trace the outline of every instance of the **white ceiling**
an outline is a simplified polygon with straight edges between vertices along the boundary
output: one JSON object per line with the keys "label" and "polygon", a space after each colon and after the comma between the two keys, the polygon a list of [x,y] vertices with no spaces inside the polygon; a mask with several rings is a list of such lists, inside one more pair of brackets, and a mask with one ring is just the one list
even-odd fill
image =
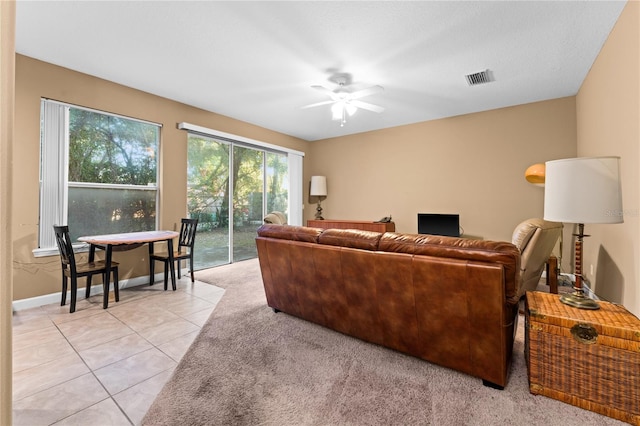
{"label": "white ceiling", "polygon": [[[18,53],[301,138],[315,140],[567,96],[576,94],[626,2],[622,1],[332,1],[244,2],[202,1],[17,1],[16,48]],[[385,107],[381,114],[360,109],[343,127],[331,118],[330,105],[301,110],[302,106],[329,99],[311,85],[336,86],[327,79],[335,71],[351,73],[356,89],[379,84],[386,90],[361,100]],[[496,81],[469,87],[464,75],[488,69]]]}

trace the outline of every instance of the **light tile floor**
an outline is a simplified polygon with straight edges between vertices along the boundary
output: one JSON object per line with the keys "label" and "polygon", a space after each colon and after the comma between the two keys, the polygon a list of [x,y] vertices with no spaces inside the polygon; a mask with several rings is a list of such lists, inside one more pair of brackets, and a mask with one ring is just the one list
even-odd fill
{"label": "light tile floor", "polygon": [[192,284],[189,278],[184,277],[178,281],[176,291],[164,291],[161,281],[152,286],[146,285],[120,290],[120,301],[115,303],[112,293],[108,309],[102,309],[102,294],[84,300],[84,289],[79,290],[76,312],[70,315],[68,303],[64,308],[56,304],[13,312],[13,425],[137,425],[208,318],[225,291],[221,288],[197,281]]}

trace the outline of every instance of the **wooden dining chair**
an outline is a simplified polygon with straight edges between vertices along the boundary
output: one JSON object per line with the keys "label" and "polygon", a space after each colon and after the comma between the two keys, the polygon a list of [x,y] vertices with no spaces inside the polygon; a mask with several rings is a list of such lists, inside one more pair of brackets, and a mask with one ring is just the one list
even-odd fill
{"label": "wooden dining chair", "polygon": [[[70,313],[75,312],[76,307],[77,285],[78,278],[83,277],[89,277],[98,274],[102,275],[104,294],[103,307],[106,308],[108,303],[109,291],[110,284],[106,279],[106,261],[82,262],[76,262],[72,244],[69,234],[69,226],[53,226],[60,255],[62,270],[62,293],[61,306],[65,306],[67,292],[68,280],[71,279],[71,290]],[[115,302],[119,301],[118,262],[111,262],[111,269],[114,279],[114,286]],[[87,299],[90,295],[91,286],[87,285],[85,295]]]}
{"label": "wooden dining chair", "polygon": [[[189,260],[191,280],[194,283],[194,248],[198,219],[191,219],[183,218],[181,221],[181,228],[178,239],[178,246],[173,252],[173,258],[176,263],[178,279],[181,277],[180,261],[184,260]],[[150,255],[151,269],[151,273],[153,276],[153,261],[160,261],[164,263],[164,289],[167,290],[168,286],[168,276],[170,268],[169,262],[170,260],[169,254],[166,250],[165,252],[154,253]]]}

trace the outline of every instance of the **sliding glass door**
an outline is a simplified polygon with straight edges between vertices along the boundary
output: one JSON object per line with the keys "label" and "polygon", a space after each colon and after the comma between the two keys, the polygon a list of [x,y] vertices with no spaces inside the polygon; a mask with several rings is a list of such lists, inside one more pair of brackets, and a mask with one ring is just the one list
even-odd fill
{"label": "sliding glass door", "polygon": [[256,231],[261,224],[266,213],[276,210],[286,214],[288,210],[289,194],[288,158],[286,154],[277,153],[200,135],[190,134],[188,141],[188,178],[187,199],[189,216],[199,218],[195,255],[195,269],[202,269],[257,257],[255,241]]}
{"label": "sliding glass door", "polygon": [[266,212],[280,211],[286,214],[288,209],[289,197],[289,167],[287,155],[279,153],[266,152],[265,182],[266,194]]}
{"label": "sliding glass door", "polygon": [[230,144],[204,137],[190,135],[188,140],[187,197],[188,217],[199,219],[194,260],[196,270],[224,264],[230,263],[229,249],[230,243],[229,224],[230,226],[229,203],[230,181],[229,176]]}
{"label": "sliding glass door", "polygon": [[264,152],[240,146],[234,146],[233,153],[233,226],[232,240],[233,239],[232,261],[246,260],[257,256],[255,240],[256,230],[261,224],[264,216],[263,199],[263,189],[264,185],[263,174]]}

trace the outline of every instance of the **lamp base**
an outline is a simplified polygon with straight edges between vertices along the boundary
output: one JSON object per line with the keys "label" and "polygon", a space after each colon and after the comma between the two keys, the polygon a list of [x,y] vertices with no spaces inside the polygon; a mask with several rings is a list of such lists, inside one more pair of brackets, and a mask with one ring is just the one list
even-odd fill
{"label": "lamp base", "polygon": [[583,292],[575,291],[577,292],[569,293],[565,294],[560,297],[561,302],[573,307],[580,309],[596,310],[600,308],[599,304],[596,301],[585,296]]}

